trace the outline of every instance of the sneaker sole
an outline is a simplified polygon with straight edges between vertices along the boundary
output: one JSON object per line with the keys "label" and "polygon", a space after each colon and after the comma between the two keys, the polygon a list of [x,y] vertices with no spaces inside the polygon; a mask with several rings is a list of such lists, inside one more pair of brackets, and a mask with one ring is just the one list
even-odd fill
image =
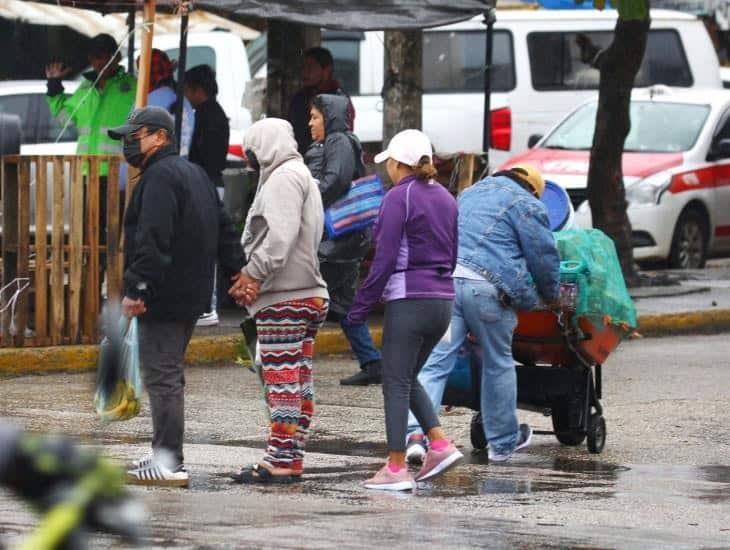
{"label": "sneaker sole", "polygon": [[411,481],[405,481],[401,482],[386,484],[371,484],[365,483],[364,486],[365,488],[374,490],[395,491],[402,491],[415,490],[416,486],[415,482]]}
{"label": "sneaker sole", "polygon": [[456,451],[440,462],[438,465],[428,472],[421,476],[416,476],[416,481],[424,481],[442,474],[457,464],[463,458],[463,454],[459,451]]}
{"label": "sneaker sole", "polygon": [[145,486],[168,487],[172,487],[189,488],[189,479],[185,480],[141,480],[133,476],[127,475],[126,480],[126,485]]}
{"label": "sneaker sole", "polygon": [[196,322],[196,327],[206,327],[215,326],[219,325],[219,321],[203,321],[201,322],[200,321]]}

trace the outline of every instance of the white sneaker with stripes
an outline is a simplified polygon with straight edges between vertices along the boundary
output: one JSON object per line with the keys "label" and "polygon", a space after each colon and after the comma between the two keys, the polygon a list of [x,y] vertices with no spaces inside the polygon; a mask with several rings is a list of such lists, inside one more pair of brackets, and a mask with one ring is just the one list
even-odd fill
{"label": "white sneaker with stripes", "polygon": [[157,486],[178,487],[189,487],[189,475],[185,468],[182,464],[171,470],[159,461],[153,459],[147,460],[138,467],[131,470],[127,471],[127,483],[133,485]]}
{"label": "white sneaker with stripes", "polygon": [[139,459],[132,461],[132,469],[136,469],[147,466],[154,461],[154,455],[153,451],[148,451],[144,456]]}

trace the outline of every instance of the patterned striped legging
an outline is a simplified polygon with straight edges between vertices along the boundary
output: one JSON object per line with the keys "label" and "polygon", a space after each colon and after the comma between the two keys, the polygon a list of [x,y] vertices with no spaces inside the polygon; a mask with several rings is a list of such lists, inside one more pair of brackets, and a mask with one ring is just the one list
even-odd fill
{"label": "patterned striped legging", "polygon": [[312,372],[312,363],[314,339],[327,314],[328,302],[320,297],[279,303],[261,310],[255,316],[266,396],[271,418],[271,431],[264,460],[275,468],[285,468],[300,471],[303,467],[305,440],[314,410],[314,398]]}

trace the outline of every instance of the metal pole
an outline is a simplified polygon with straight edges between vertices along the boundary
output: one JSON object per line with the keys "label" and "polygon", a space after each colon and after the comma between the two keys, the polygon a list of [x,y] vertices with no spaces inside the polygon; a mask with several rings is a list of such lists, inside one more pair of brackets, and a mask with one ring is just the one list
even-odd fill
{"label": "metal pole", "polygon": [[134,35],[135,27],[135,10],[131,9],[128,14],[127,19],[127,24],[129,33],[127,50],[128,52],[128,63],[127,72],[131,75],[133,75],[135,71],[135,59],[134,55],[135,39]]}
{"label": "metal pole", "polygon": [[178,150],[180,149],[183,116],[184,96],[184,77],[186,69],[187,47],[188,21],[188,12],[185,8],[182,13],[180,31],[179,54],[178,59],[177,88],[176,92],[177,96],[174,110],[175,118],[175,137]]}
{"label": "metal pole", "polygon": [[484,23],[486,26],[486,43],[484,73],[484,115],[483,138],[483,150],[486,156],[488,167],[489,163],[490,136],[491,132],[491,71],[493,59],[493,26],[496,20],[496,11],[493,7],[484,12]]}
{"label": "metal pole", "polygon": [[139,68],[137,91],[135,107],[143,107],[147,105],[147,99],[149,91],[151,60],[151,54],[154,28],[156,3],[155,0],[145,0],[144,7],[143,28],[141,44]]}

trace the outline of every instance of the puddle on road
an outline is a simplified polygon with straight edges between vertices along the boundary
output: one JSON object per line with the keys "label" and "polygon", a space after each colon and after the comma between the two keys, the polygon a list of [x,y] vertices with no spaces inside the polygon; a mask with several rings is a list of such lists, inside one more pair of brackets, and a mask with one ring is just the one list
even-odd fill
{"label": "puddle on road", "polygon": [[[646,479],[645,490],[663,492],[669,490],[661,486],[664,481],[689,483],[678,490],[688,498],[710,504],[720,504],[730,501],[730,465],[685,466],[638,465],[632,468],[592,459],[547,457],[529,453],[508,464],[489,464],[486,453],[474,453],[462,448],[465,456],[462,466],[431,482],[420,483],[415,495],[397,495],[397,498],[431,497],[446,498],[473,497],[485,495],[515,497],[519,502],[530,503],[522,496],[553,493],[573,496],[580,499],[602,499],[614,497],[620,479],[630,487],[636,484],[636,479]],[[256,486],[257,490],[290,492],[327,497],[354,503],[374,498],[374,493],[361,490],[360,483],[376,471],[377,466],[372,464],[349,464],[346,457],[384,458],[387,452],[385,442],[325,438],[308,441],[308,452],[340,456],[345,459],[341,465],[308,468],[302,484],[282,486]],[[242,486],[231,483],[228,473],[203,476],[197,475],[192,478],[192,490],[202,492],[219,492]],[[196,438],[191,443],[264,449],[265,443],[261,438],[217,440],[209,438]],[[113,435],[106,439],[126,443],[147,443],[149,438]]]}
{"label": "puddle on road", "polygon": [[[308,440],[306,448],[307,452],[315,453],[330,454],[342,456],[375,457],[383,457],[387,454],[387,450],[385,442],[375,442],[358,440],[338,439],[315,439]],[[204,442],[208,444],[237,447],[260,448],[265,448],[265,441],[261,438],[259,439],[215,440],[209,439]]]}
{"label": "puddle on road", "polygon": [[730,502],[730,466],[724,465],[709,465],[696,468],[701,475],[701,479],[713,485],[701,488],[698,495],[694,497],[705,502],[713,504],[718,504]]}
{"label": "puddle on road", "polygon": [[[601,461],[555,458],[545,460],[516,462],[505,465],[493,465],[487,469],[465,468],[457,469],[430,483],[419,484],[419,493],[427,496],[446,497],[489,495],[523,495],[553,492],[572,492],[584,498],[609,498],[614,496],[614,486],[619,474],[630,469]],[[486,456],[482,454],[473,454],[467,457],[466,464],[488,464]]]}

